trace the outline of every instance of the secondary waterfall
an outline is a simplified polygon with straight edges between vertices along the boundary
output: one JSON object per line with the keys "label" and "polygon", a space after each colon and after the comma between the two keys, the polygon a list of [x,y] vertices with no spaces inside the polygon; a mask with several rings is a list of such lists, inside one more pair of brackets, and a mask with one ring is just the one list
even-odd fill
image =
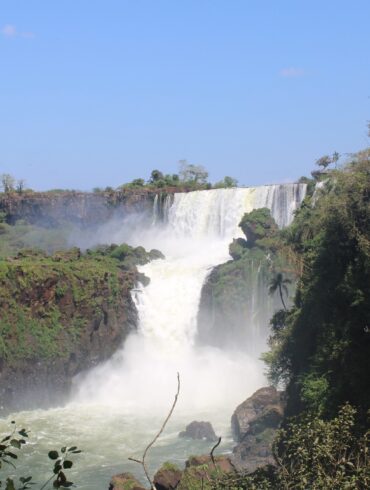
{"label": "secondary waterfall", "polygon": [[114,223],[104,241],[114,243],[127,241],[131,244],[160,249],[166,256],[166,260],[157,260],[139,268],[151,281],[147,287],[140,286],[133,293],[139,315],[138,331],[130,335],[121,349],[105,364],[97,367],[77,380],[74,398],[66,407],[13,414],[9,420],[16,418],[18,424],[30,429],[37,438],[35,446],[30,445],[25,466],[19,465],[20,474],[28,473],[28,467],[39,468],[39,482],[49,477],[49,464],[43,456],[48,450],[64,446],[78,445],[84,451],[76,461],[76,470],[72,470],[72,477],[80,490],[101,490],[107,487],[111,475],[128,470],[141,477],[141,467],[127,461],[128,456],[141,457],[143,449],[161,425],[176,392],[176,371],[181,375],[181,390],[178,404],[165,432],[152,451],[148,462],[151,473],[166,460],[182,463],[189,454],[209,452],[209,444],[203,441],[187,441],[176,436],[193,418],[211,421],[217,433],[223,436],[221,450],[229,450],[232,444],[229,437],[230,417],[235,407],[264,383],[263,367],[256,356],[252,357],[243,352],[232,352],[214,347],[195,345],[198,307],[202,285],[211,269],[216,265],[229,259],[228,245],[233,238],[241,235],[238,225],[243,214],[259,207],[268,207],[280,227],[290,223],[294,212],[304,198],[306,187],[302,184],[287,184],[252,188],[199,191],[177,194],[172,199],[156,200],[152,226],[145,230],[133,226],[134,232],[128,234],[127,222]]}

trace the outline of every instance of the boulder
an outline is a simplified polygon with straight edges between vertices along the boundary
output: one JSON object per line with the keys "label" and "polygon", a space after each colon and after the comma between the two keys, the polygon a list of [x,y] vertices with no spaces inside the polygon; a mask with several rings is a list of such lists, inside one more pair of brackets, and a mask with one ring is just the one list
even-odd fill
{"label": "boulder", "polygon": [[141,485],[131,473],[124,473],[113,476],[110,483],[109,490],[148,490]]}
{"label": "boulder", "polygon": [[201,456],[191,456],[186,462],[186,466],[181,479],[176,490],[185,490],[206,488],[210,488],[207,483],[213,480],[216,480],[226,474],[235,472],[235,468],[232,462],[228,456],[221,455],[214,458],[214,463],[209,455],[203,455]]}
{"label": "boulder", "polygon": [[[186,461],[185,466],[187,468],[200,466],[204,467],[205,465],[213,467],[213,463],[210,455],[202,455],[200,456],[192,456]],[[216,468],[225,473],[229,473],[235,471],[235,468],[230,458],[224,455],[216,456],[214,458]]]}
{"label": "boulder", "polygon": [[185,431],[179,432],[179,437],[194,439],[202,439],[206,440],[210,442],[214,442],[218,440],[218,439],[210,422],[198,421],[193,421],[186,427]]}
{"label": "boulder", "polygon": [[153,480],[157,490],[175,490],[180,482],[183,472],[176,465],[167,462],[163,464],[161,468],[156,473]]}
{"label": "boulder", "polygon": [[234,438],[239,444],[233,450],[233,456],[232,460],[236,467],[240,470],[251,472],[255,471],[258,467],[268,464],[274,464],[272,452],[272,444],[276,430],[279,427],[284,415],[285,402],[284,401],[284,393],[278,391],[273,387],[264,387],[259,390],[237,407],[232,417],[231,421]]}
{"label": "boulder", "polygon": [[[245,436],[251,432],[258,432],[264,429],[264,424],[268,427],[278,427],[284,412],[284,402],[282,392],[277,391],[274,387],[264,387],[257,391],[250,397],[237,407],[232,416],[231,423],[234,440],[241,442]],[[257,429],[261,425],[261,430]]]}

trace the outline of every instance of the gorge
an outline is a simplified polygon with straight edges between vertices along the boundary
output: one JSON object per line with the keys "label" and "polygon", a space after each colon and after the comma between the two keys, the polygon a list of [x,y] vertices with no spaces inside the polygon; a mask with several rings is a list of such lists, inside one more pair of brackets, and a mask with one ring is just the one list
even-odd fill
{"label": "gorge", "polygon": [[[271,316],[277,304],[267,296],[267,285],[258,281],[259,266],[255,264],[255,282],[251,284],[251,299],[245,323],[236,327],[247,331],[241,336],[245,342],[223,348],[206,337],[198,339],[197,324],[202,288],[213,268],[229,259],[228,246],[232,240],[243,235],[238,225],[244,213],[257,208],[268,208],[279,227],[288,226],[305,195],[306,184],[285,184],[251,188],[219,189],[174,194],[158,203],[155,199],[151,225],[142,226],[139,212],[114,217],[85,236],[73,237],[74,245],[91,246],[101,243],[120,243],[160,250],[165,257],[140,266],[138,270],[151,280],[149,285],[138,284],[131,293],[138,313],[137,330],[130,333],[124,343],[108,361],[76,376],[70,400],[62,407],[13,413],[2,425],[15,418],[19,425],[28,426],[37,437],[37,447],[28,448],[27,464],[40,459],[40,455],[50,445],[72,445],[76,443],[83,449],[74,480],[81,489],[100,490],[114,473],[131,466],[126,457],[138,455],[159,425],[171,402],[176,384],[176,372],[180,372],[182,388],[176,412],[160,445],[154,450],[150,464],[153,469],[166,459],[182,462],[189,453],[207,448],[202,441],[189,443],[177,439],[177,433],[195,417],[210,420],[218,433],[223,435],[226,451],[230,446],[229,420],[234,407],[264,383],[263,370],[259,358],[267,337],[265,319]],[[39,477],[46,476],[46,469],[41,468]],[[132,464],[133,472],[140,471]]]}

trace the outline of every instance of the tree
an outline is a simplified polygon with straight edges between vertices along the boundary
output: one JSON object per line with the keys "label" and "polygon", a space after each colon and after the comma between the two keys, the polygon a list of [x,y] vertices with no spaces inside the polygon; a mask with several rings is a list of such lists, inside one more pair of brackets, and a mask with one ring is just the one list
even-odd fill
{"label": "tree", "polygon": [[159,181],[164,179],[164,176],[162,172],[156,169],[151,172],[150,181],[150,183],[155,183]]}
{"label": "tree", "polygon": [[235,179],[229,176],[225,176],[223,180],[215,183],[214,186],[214,188],[230,188],[237,187],[238,183],[237,179]]}
{"label": "tree", "polygon": [[146,184],[145,183],[144,179],[138,178],[136,179],[134,179],[130,184],[131,186],[136,187],[142,187]]}
{"label": "tree", "polygon": [[331,162],[335,164],[335,168],[337,167],[337,163],[340,157],[340,154],[339,153],[335,151],[332,156],[331,160],[333,161]]}
{"label": "tree", "polygon": [[16,184],[16,189],[19,194],[21,194],[23,191],[26,183],[24,179],[19,179]]}
{"label": "tree", "polygon": [[15,181],[14,177],[9,174],[2,174],[1,177],[1,185],[4,192],[7,193],[14,191]]}
{"label": "tree", "polygon": [[270,295],[274,294],[278,289],[280,297],[280,298],[283,305],[285,311],[287,310],[283,297],[283,290],[287,297],[288,295],[288,289],[286,285],[291,283],[291,280],[283,277],[283,274],[279,271],[271,280],[269,284],[269,293]]}
{"label": "tree", "polygon": [[179,174],[181,180],[185,182],[189,182],[197,184],[205,184],[207,181],[208,173],[204,167],[200,165],[196,165],[190,164],[185,160],[180,160],[179,164],[180,166],[180,170]]}
{"label": "tree", "polygon": [[330,156],[329,155],[325,155],[318,159],[317,159],[315,163],[320,167],[324,170],[332,163],[332,160]]}

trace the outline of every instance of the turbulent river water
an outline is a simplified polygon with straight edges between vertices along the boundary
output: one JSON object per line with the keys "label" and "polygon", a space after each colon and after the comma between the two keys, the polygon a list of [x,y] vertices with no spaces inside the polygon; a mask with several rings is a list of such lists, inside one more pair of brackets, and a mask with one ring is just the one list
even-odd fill
{"label": "turbulent river water", "polygon": [[[190,441],[178,438],[178,432],[194,419],[211,421],[217,434],[224,438],[220,450],[225,452],[231,449],[230,418],[236,406],[264,383],[263,368],[259,360],[260,350],[248,355],[242,350],[229,351],[208,346],[196,346],[197,315],[202,285],[212,267],[229,259],[228,246],[233,237],[241,236],[238,224],[243,214],[255,208],[268,207],[280,227],[288,225],[305,194],[305,185],[285,184],[253,188],[200,191],[178,194],[160,205],[156,200],[152,226],[128,235],[124,223],[115,222],[103,240],[118,243],[124,238],[131,244],[160,249],[165,255],[166,259],[154,261],[139,268],[151,281],[147,287],[138,286],[133,295],[139,314],[138,332],[132,334],[112,359],[76,380],[72,398],[66,406],[48,410],[36,410],[12,414],[8,419],[0,421],[0,431],[6,431],[10,420],[16,420],[18,425],[30,429],[30,444],[25,448],[23,461],[18,468],[18,474],[32,473],[39,482],[49,477],[48,450],[64,446],[78,445],[84,452],[76,456],[71,477],[80,489],[101,490],[108,487],[110,477],[117,472],[130,471],[142,479],[140,466],[128,461],[129,456],[138,457],[161,425],[172,403],[176,389],[176,373],[180,372],[181,382],[180,397],[174,413],[164,433],[148,457],[149,468],[152,472],[168,459],[180,464],[191,454],[209,452],[209,444],[203,441]],[[246,318],[246,328],[253,328]]]}

